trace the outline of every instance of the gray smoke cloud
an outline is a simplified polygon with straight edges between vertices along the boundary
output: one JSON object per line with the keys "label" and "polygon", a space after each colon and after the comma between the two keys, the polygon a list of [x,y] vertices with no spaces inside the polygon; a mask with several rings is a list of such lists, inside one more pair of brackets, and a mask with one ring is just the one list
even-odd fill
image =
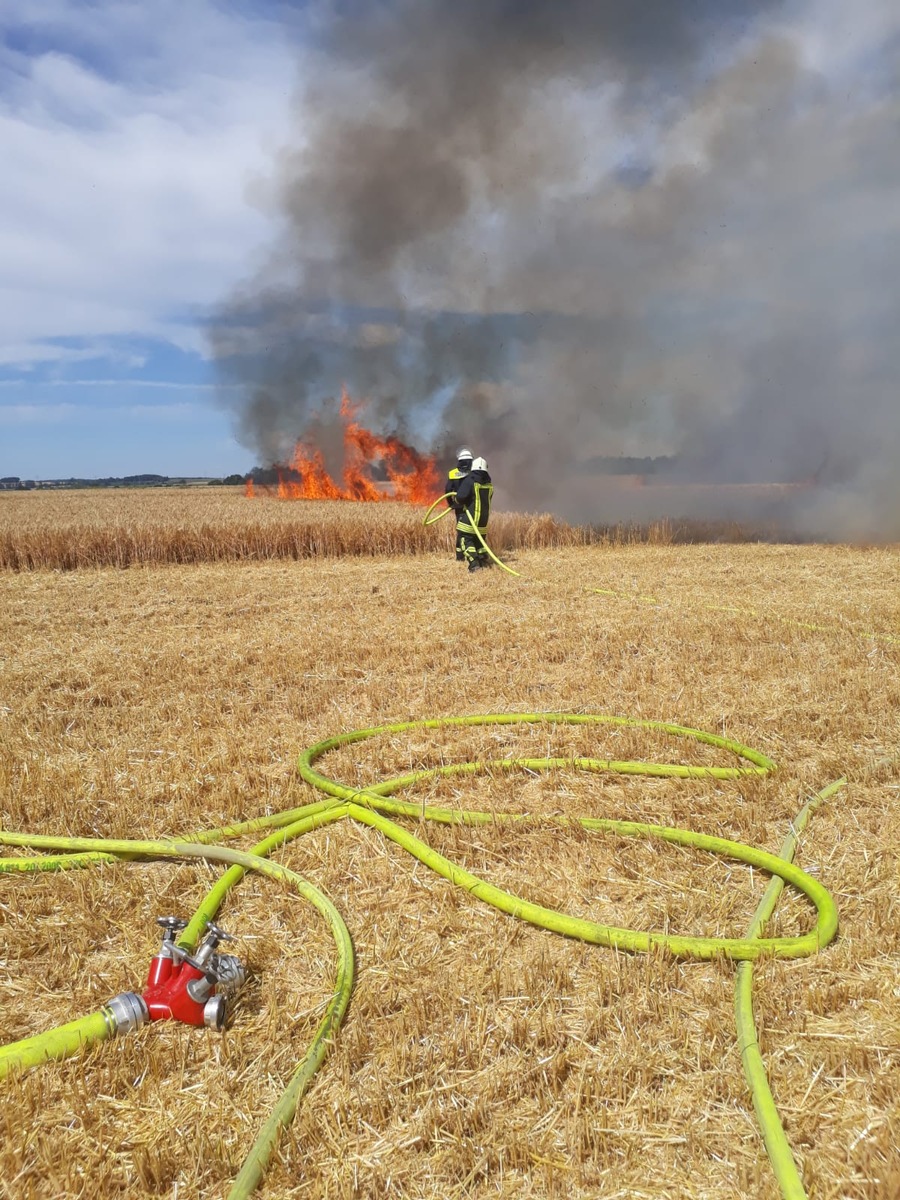
{"label": "gray smoke cloud", "polygon": [[797,530],[835,536],[900,537],[900,402],[897,397],[900,242],[899,53],[887,48],[855,83],[808,66],[789,20],[806,6],[717,0],[645,0],[640,5],[598,0],[388,0],[366,5],[334,1],[302,10],[303,49],[296,144],[284,151],[277,169],[282,229],[269,262],[215,317],[211,337],[223,377],[241,387],[227,392],[240,439],[266,463],[284,458],[297,436],[324,426],[342,384],[367,401],[369,423],[443,454],[464,441],[488,457],[506,508],[547,508],[577,520],[644,518],[663,505],[675,516],[771,516],[769,495],[746,488],[737,513],[723,513],[721,491],[601,486],[589,466],[600,456],[675,455],[681,479],[744,485],[815,480],[778,501],[777,517]]}

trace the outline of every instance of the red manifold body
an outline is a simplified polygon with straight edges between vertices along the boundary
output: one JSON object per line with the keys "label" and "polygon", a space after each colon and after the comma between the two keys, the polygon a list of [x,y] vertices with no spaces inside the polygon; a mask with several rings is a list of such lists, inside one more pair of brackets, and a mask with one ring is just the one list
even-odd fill
{"label": "red manifold body", "polygon": [[213,987],[204,971],[184,960],[177,962],[167,954],[159,954],[152,959],[143,998],[151,1020],[172,1019],[193,1025],[217,1024],[214,1013],[207,1011],[207,1006],[224,1008],[222,997],[212,997],[218,1004],[211,1004],[211,995]]}

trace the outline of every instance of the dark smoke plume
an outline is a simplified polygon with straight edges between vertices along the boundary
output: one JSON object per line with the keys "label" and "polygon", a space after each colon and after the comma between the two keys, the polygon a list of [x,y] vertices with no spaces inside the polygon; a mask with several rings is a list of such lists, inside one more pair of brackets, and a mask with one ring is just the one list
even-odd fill
{"label": "dark smoke plume", "polygon": [[[898,367],[900,158],[896,153],[899,55],[886,55],[858,97],[806,66],[785,22],[803,6],[735,0],[382,0],[365,4],[335,1],[297,8],[303,43],[296,141],[277,165],[284,227],[269,264],[217,314],[212,340],[224,378],[241,385],[232,404],[239,438],[267,462],[284,457],[297,437],[325,422],[341,385],[369,401],[367,421],[445,454],[463,440],[488,457],[506,507],[547,508],[582,521],[651,516],[660,490],[602,488],[586,467],[601,455],[673,455],[681,479],[754,484],[812,481],[780,515],[796,528],[836,536],[900,536]],[[717,517],[715,488],[701,495],[679,494],[696,516]]]}

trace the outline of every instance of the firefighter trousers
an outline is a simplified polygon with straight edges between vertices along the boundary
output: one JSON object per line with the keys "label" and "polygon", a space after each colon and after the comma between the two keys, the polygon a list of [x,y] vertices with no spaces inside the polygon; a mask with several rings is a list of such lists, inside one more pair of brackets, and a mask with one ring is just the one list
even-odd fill
{"label": "firefighter trousers", "polygon": [[[461,558],[470,564],[474,561],[478,561],[482,565],[490,560],[486,550],[475,533],[464,531],[457,529],[457,558]],[[462,554],[458,553],[461,547]]]}

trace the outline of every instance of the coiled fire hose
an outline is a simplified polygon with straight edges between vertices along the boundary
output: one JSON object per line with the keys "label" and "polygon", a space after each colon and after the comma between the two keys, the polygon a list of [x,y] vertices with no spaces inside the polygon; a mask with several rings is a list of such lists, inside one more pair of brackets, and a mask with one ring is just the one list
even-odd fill
{"label": "coiled fire hose", "polygon": [[[180,944],[191,949],[231,889],[249,869],[290,885],[326,918],[336,945],[337,967],[332,995],[314,1038],[260,1132],[229,1193],[230,1200],[248,1197],[263,1177],[282,1130],[290,1121],[344,1016],[353,986],[353,947],[347,927],[328,897],[299,875],[268,859],[269,854],[295,837],[347,817],[376,829],[440,875],[498,909],[544,929],[591,943],[640,953],[657,947],[684,958],[726,957],[738,961],[735,1009],[742,1060],[773,1169],[786,1200],[799,1200],[805,1193],[767,1083],[752,1017],[752,965],[760,955],[795,958],[812,955],[827,945],[837,932],[837,910],[826,887],[791,863],[798,838],[813,810],[846,782],[839,779],[803,807],[779,856],[733,841],[692,831],[623,820],[485,812],[428,806],[394,798],[396,792],[436,777],[565,768],[630,775],[721,780],[770,774],[776,766],[767,756],[724,737],[679,725],[599,714],[515,713],[440,718],[393,724],[341,734],[318,743],[301,754],[298,771],[304,780],[329,798],[311,804],[199,834],[187,840],[119,840],[41,836],[0,831],[0,843],[26,850],[55,852],[0,859],[0,872],[35,872],[85,867],[97,862],[194,858],[226,863],[229,868],[207,895],[183,933]],[[725,856],[768,872],[773,878],[744,938],[684,936],[619,928],[558,912],[496,887],[449,860],[391,818],[400,816],[443,823],[470,824],[542,822],[631,837],[655,838]],[[417,730],[521,723],[639,728],[699,742],[735,755],[741,765],[702,767],[668,763],[579,758],[517,758],[456,763],[411,772],[363,789],[353,789],[318,772],[314,764],[330,751],[381,735]],[[79,1020],[0,1049],[0,1077],[52,1058],[63,1058],[116,1032],[114,1015],[106,1007]],[[807,897],[817,912],[812,930],[793,937],[764,938],[762,932],[786,883]],[[248,853],[213,844],[266,829],[275,829]]]}

